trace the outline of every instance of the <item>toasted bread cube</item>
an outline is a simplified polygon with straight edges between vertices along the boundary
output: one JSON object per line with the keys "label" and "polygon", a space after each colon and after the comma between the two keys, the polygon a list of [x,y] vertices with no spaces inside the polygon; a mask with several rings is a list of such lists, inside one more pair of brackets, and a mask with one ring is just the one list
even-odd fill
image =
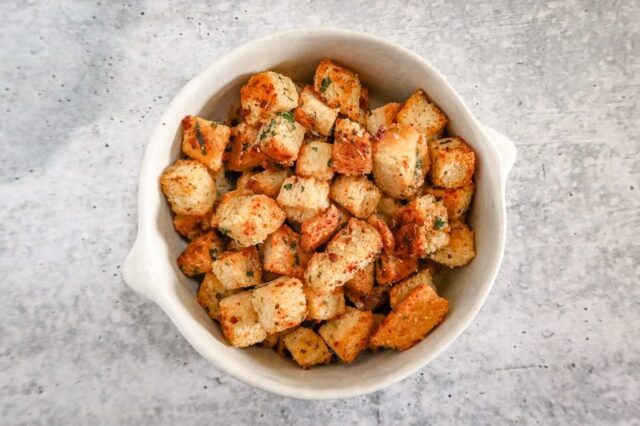
{"label": "toasted bread cube", "polygon": [[211,230],[194,238],[186,247],[177,260],[178,265],[184,274],[188,276],[192,276],[211,271],[212,260],[217,258],[224,250],[224,246],[222,241],[218,236],[215,231]]}
{"label": "toasted bread cube", "polygon": [[256,194],[264,194],[274,198],[278,195],[283,181],[288,177],[292,175],[292,170],[287,168],[283,169],[274,168],[265,170],[254,175],[247,181],[247,188],[254,192]]}
{"label": "toasted bread cube", "polygon": [[373,214],[367,219],[367,223],[371,225],[377,230],[381,237],[383,246],[383,251],[387,253],[393,253],[395,250],[395,238],[391,230],[385,221],[380,217],[374,214]]}
{"label": "toasted bread cube", "polygon": [[391,253],[383,253],[378,260],[376,267],[376,280],[379,285],[389,285],[401,281],[417,271],[417,265],[418,261],[416,256],[404,256]]}
{"label": "toasted bread cube", "polygon": [[315,216],[330,206],[328,197],[330,188],[329,182],[318,180],[314,178],[306,178],[295,176],[291,176],[284,180],[277,198],[277,202],[282,206],[290,220],[301,223]]}
{"label": "toasted bread cube", "polygon": [[219,311],[219,302],[224,298],[234,294],[234,291],[225,289],[221,282],[217,279],[213,273],[207,272],[199,288],[197,295],[197,300],[200,305],[211,318],[216,320],[220,320]]}
{"label": "toasted bread cube", "polygon": [[310,141],[302,146],[296,165],[296,174],[303,177],[312,177],[321,180],[332,180],[334,172],[330,165],[332,154],[333,145],[320,141]]}
{"label": "toasted bread cube", "polygon": [[294,82],[288,77],[278,73],[270,71],[254,74],[240,90],[240,101],[246,122],[250,125],[257,125],[267,120],[273,113],[289,111],[298,106],[298,94]]}
{"label": "toasted bread cube", "polygon": [[318,321],[330,319],[342,314],[345,312],[345,301],[343,288],[339,288],[331,293],[317,293],[308,287],[306,285],[304,289],[307,301],[307,319],[318,320]]}
{"label": "toasted bread cube", "polygon": [[284,337],[284,344],[286,348],[291,354],[294,360],[304,369],[310,368],[315,365],[329,363],[332,357],[332,354],[327,347],[323,339],[310,328],[299,327]]}
{"label": "toasted bread cube", "polygon": [[374,286],[375,280],[375,262],[371,262],[371,263],[362,269],[357,272],[353,278],[345,283],[345,289],[349,291],[357,293],[364,296],[369,295],[372,291]]}
{"label": "toasted bread cube", "polygon": [[462,138],[457,137],[434,140],[429,142],[429,149],[432,165],[430,171],[431,182],[436,186],[447,188],[456,188],[471,185],[475,167],[475,156],[474,152],[469,145],[464,142]]}
{"label": "toasted bread cube", "polygon": [[362,351],[366,348],[373,325],[373,314],[369,311],[362,311],[352,307],[347,307],[344,314],[328,321],[319,329],[319,333],[332,350],[336,353],[342,362],[347,363],[353,362]]}
{"label": "toasted bread cube", "polygon": [[397,112],[403,107],[400,103],[392,102],[372,110],[367,118],[367,129],[370,134],[377,135],[381,127],[385,129],[389,128],[392,124],[396,123]]}
{"label": "toasted bread cube", "polygon": [[168,200],[174,213],[180,215],[193,215],[191,216],[203,215],[210,211],[216,198],[216,189],[214,181],[209,172],[206,166],[195,160],[178,160],[173,164],[165,169],[160,179],[161,188]]}
{"label": "toasted bread cube", "polygon": [[457,221],[450,224],[449,244],[433,253],[428,257],[441,264],[450,268],[458,267],[466,265],[475,257],[474,240],[474,234],[472,230],[462,222]]}
{"label": "toasted bread cube", "polygon": [[378,346],[402,350],[408,349],[425,338],[430,331],[442,321],[448,310],[448,303],[446,299],[438,296],[428,284],[421,284],[412,290],[406,298],[392,310],[371,338],[371,343]]}
{"label": "toasted bread cube", "polygon": [[258,317],[252,306],[252,292],[246,291],[226,297],[219,302],[220,312],[220,323],[224,337],[228,340],[231,345],[235,347],[246,347],[261,342],[266,338],[267,334],[265,330],[259,322]]}
{"label": "toasted bread cube", "polygon": [[223,156],[231,134],[231,129],[227,126],[195,116],[188,115],[182,119],[183,134],[182,151],[189,157],[200,162],[214,172],[218,171],[222,165]]}
{"label": "toasted bread cube", "polygon": [[249,195],[253,193],[249,188],[249,181],[259,172],[253,171],[244,171],[241,175],[236,182],[236,190],[233,192],[237,195],[241,193],[245,193],[242,195]]}
{"label": "toasted bread cube", "polygon": [[306,313],[306,299],[303,289],[303,285],[301,281],[295,278],[287,277],[282,277],[253,290],[252,303],[254,309],[258,315],[259,322],[268,333],[276,333],[298,325],[304,320]]}
{"label": "toasted bread cube", "polygon": [[360,106],[361,84],[356,74],[352,71],[340,66],[332,61],[326,59],[321,61],[316,70],[314,78],[314,86],[315,92],[319,94],[330,108],[339,108],[341,113],[354,120],[358,118],[360,114]]}
{"label": "toasted bread cube", "polygon": [[397,122],[400,124],[409,125],[416,129],[426,140],[441,136],[447,124],[448,120],[445,114],[434,104],[430,102],[425,94],[422,90],[418,90],[406,100],[403,106],[397,114]]}
{"label": "toasted bread cube", "polygon": [[211,269],[216,278],[221,282],[225,289],[230,290],[258,285],[262,282],[262,269],[258,251],[255,246],[251,246],[240,251],[226,252],[222,254],[219,258],[212,262]]}
{"label": "toasted bread cube", "polygon": [[174,227],[179,234],[190,240],[195,238],[208,230],[209,230],[212,211],[210,211],[203,215],[192,216],[188,215],[175,215],[173,221]]}
{"label": "toasted bread cube", "polygon": [[400,282],[392,287],[390,291],[390,304],[392,309],[396,307],[413,289],[422,284],[428,284],[435,292],[435,286],[433,282],[433,272],[429,269],[423,269],[412,276]]}
{"label": "toasted bread cube", "polygon": [[375,310],[386,304],[389,299],[389,287],[385,286],[374,286],[372,290],[369,294],[365,295],[349,289],[345,289],[345,295],[350,302],[357,308],[361,310]]}
{"label": "toasted bread cube", "polygon": [[[372,335],[375,333],[384,320],[386,315],[382,314],[375,313],[373,314],[374,318],[374,323],[372,329]],[[380,347],[372,343],[371,339],[367,345],[367,349],[372,351],[376,351],[381,348]]]}
{"label": "toasted bread cube", "polygon": [[257,145],[258,128],[251,126],[243,122],[231,129],[231,139],[227,148],[228,152],[228,159],[226,163],[229,170],[238,171],[247,171],[259,166],[266,160],[265,156],[259,152]]}
{"label": "toasted bread cube", "polygon": [[430,194],[434,196],[437,201],[441,200],[447,209],[448,217],[450,221],[463,220],[470,206],[475,189],[473,182],[460,188],[453,188],[449,189],[426,186],[423,189],[423,194]]}
{"label": "toasted bread cube", "polygon": [[393,198],[383,194],[380,200],[376,209],[376,213],[382,217],[389,226],[394,227],[396,222],[395,217],[397,212],[403,205],[401,202]]}
{"label": "toasted bread cube", "polygon": [[263,255],[263,265],[265,270],[278,274],[290,276],[298,278],[303,278],[304,271],[311,254],[300,250],[300,236],[287,225],[283,225],[277,230],[268,236],[264,244]]}
{"label": "toasted bread cube", "polygon": [[279,164],[287,166],[293,165],[298,156],[299,151],[305,134],[305,128],[294,120],[294,116],[292,112],[279,112],[270,117],[259,130],[257,144],[261,153],[265,155],[272,161]]}
{"label": "toasted bread cube", "polygon": [[331,203],[330,207],[317,215],[303,222],[301,228],[301,247],[303,251],[312,252],[331,238],[348,220],[348,215],[343,212]]}
{"label": "toasted bread cube", "polygon": [[334,134],[334,142],[331,162],[333,170],[344,175],[361,175],[371,173],[373,165],[372,148],[372,139],[368,132],[357,122],[346,119],[339,118],[336,122],[336,126]]}
{"label": "toasted bread cube", "polygon": [[316,292],[323,293],[330,293],[354,277],[359,270],[364,268],[375,259],[381,253],[382,243],[380,237],[375,228],[358,219],[350,219],[347,225],[338,232],[327,245],[325,251],[321,253],[315,253],[312,257],[305,272],[305,283]]}
{"label": "toasted bread cube", "polygon": [[437,201],[432,195],[428,194],[415,199],[398,211],[397,216],[399,226],[396,235],[396,245],[398,253],[414,256],[425,257],[441,248],[447,246],[449,242],[449,227],[447,210],[442,201]]}
{"label": "toasted bread cube", "polygon": [[327,137],[330,134],[339,111],[337,108],[331,108],[323,103],[316,95],[312,86],[306,86],[302,91],[300,95],[300,106],[296,109],[294,113],[296,121],[303,125],[307,129]]}
{"label": "toasted bread cube", "polygon": [[369,180],[366,176],[340,176],[334,180],[331,186],[330,196],[337,204],[344,208],[355,217],[363,219],[367,218],[375,211],[382,194],[375,184]]}
{"label": "toasted bread cube", "polygon": [[239,195],[227,193],[216,210],[215,218],[218,230],[237,242],[241,247],[245,247],[261,243],[273,232],[283,224],[286,218],[286,214],[273,199],[265,195],[253,195],[249,194]]}
{"label": "toasted bread cube", "polygon": [[386,194],[397,199],[406,199],[412,197],[418,190],[421,184],[420,177],[424,177],[424,159],[418,155],[422,152],[420,148],[422,143],[420,134],[410,126],[401,126],[396,124],[391,126],[383,132],[378,135],[373,144],[373,175],[376,185]]}

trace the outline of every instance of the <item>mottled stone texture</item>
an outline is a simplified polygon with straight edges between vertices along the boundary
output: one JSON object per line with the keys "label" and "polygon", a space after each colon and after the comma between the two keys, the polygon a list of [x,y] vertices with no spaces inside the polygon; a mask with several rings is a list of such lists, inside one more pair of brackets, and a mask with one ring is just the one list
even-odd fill
{"label": "mottled stone texture", "polygon": [[[640,50],[639,2],[560,1],[556,2],[435,1],[393,5],[382,0],[349,5],[343,1],[246,2],[214,1],[95,2],[65,0],[46,2],[1,1],[0,52],[0,290],[0,416],[2,424],[314,424],[321,420],[325,424],[638,424],[640,420],[640,150]],[[446,75],[481,120],[511,136],[518,146],[518,161],[508,184],[509,233],[504,264],[489,299],[469,329],[438,359],[406,381],[369,396],[339,401],[313,402],[286,399],[255,390],[215,370],[186,343],[160,309],[130,291],[122,280],[121,265],[136,233],[136,177],[146,141],[170,99],[187,80],[220,55],[253,38],[276,30],[306,26],[332,26],[371,31],[425,56]]]}

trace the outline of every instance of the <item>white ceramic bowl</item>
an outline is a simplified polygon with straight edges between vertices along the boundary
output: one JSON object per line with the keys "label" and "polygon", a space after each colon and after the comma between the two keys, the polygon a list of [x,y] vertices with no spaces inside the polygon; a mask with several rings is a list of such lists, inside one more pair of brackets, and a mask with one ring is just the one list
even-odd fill
{"label": "white ceramic bowl", "polygon": [[[170,103],[147,147],[142,164],[138,190],[139,218],[137,239],[125,263],[124,278],[131,288],[154,301],[165,311],[188,342],[204,357],[221,370],[252,386],[289,397],[309,399],[343,398],[375,391],[405,378],[423,367],[455,340],[477,313],[490,290],[502,260],[506,232],[505,183],[507,174],[515,159],[515,146],[501,134],[480,124],[474,117],[456,92],[426,60],[403,48],[369,34],[336,29],[291,30],[249,42],[219,59],[190,81]],[[176,265],[176,259],[185,245],[172,227],[170,210],[159,188],[159,178],[163,170],[180,156],[180,119],[190,114],[221,120],[238,97],[239,89],[252,73],[268,69],[281,70],[295,79],[311,80],[315,67],[322,58],[331,58],[356,71],[365,85],[370,89],[373,107],[387,101],[402,101],[418,88],[423,88],[449,117],[451,132],[464,138],[475,150],[477,161],[476,176],[477,190],[470,218],[475,234],[477,256],[468,266],[446,273],[438,284],[439,291],[450,303],[450,310],[444,321],[419,344],[405,352],[386,351],[363,355],[352,365],[329,365],[305,371],[267,349],[257,347],[244,350],[234,349],[226,344],[217,325],[211,321],[196,301],[197,284],[183,276]]]}

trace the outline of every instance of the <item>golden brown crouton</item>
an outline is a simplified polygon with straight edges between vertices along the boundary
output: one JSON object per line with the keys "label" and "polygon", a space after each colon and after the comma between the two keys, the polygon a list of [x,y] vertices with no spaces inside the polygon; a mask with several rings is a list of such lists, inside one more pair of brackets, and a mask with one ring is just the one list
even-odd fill
{"label": "golden brown crouton", "polygon": [[383,194],[379,201],[376,209],[376,213],[381,216],[390,227],[394,227],[396,222],[395,219],[396,213],[403,205],[401,202],[393,198]]}
{"label": "golden brown crouton", "polygon": [[476,186],[472,183],[463,187],[450,189],[431,187],[433,186],[425,186],[423,190],[423,194],[430,194],[434,196],[437,201],[441,200],[447,209],[448,217],[450,221],[463,220],[470,206]]}
{"label": "golden brown crouton", "polygon": [[337,204],[344,208],[355,217],[362,219],[369,217],[375,210],[382,194],[375,184],[369,180],[366,176],[340,176],[331,184],[330,196]]}
{"label": "golden brown crouton", "polygon": [[274,113],[293,110],[298,104],[298,93],[292,80],[288,77],[281,74],[270,71],[266,71],[253,75],[241,89],[240,94],[240,102],[243,109],[243,114],[247,123],[251,125],[257,125],[266,120]]}
{"label": "golden brown crouton", "polygon": [[393,286],[390,291],[390,304],[392,309],[396,307],[413,289],[422,284],[427,284],[432,287],[435,292],[435,286],[433,283],[433,272],[429,269],[423,269],[414,275]]}
{"label": "golden brown crouton", "polygon": [[218,236],[215,231],[211,230],[194,238],[186,247],[177,260],[178,265],[184,274],[188,276],[192,276],[211,271],[212,259],[216,259],[224,250],[224,244]]}
{"label": "golden brown crouton", "polygon": [[281,277],[253,290],[252,301],[252,305],[255,311],[258,315],[259,322],[268,333],[276,333],[298,325],[304,320],[306,313],[306,298],[303,291],[303,285],[301,281],[295,278],[287,277]]}
{"label": "golden brown crouton", "polygon": [[303,252],[300,248],[300,236],[287,225],[283,225],[277,230],[268,236],[264,244],[263,255],[263,265],[265,270],[279,274],[298,278],[302,278],[307,263],[312,253]]}
{"label": "golden brown crouton", "polygon": [[326,242],[347,222],[348,216],[334,205],[332,203],[329,208],[302,223],[301,232],[301,249],[310,253]]}
{"label": "golden brown crouton", "polygon": [[221,282],[225,289],[230,290],[258,285],[262,282],[262,270],[259,255],[255,246],[251,246],[240,251],[225,252],[212,262],[211,269],[216,278]]}
{"label": "golden brown crouton", "polygon": [[[371,335],[373,335],[377,330],[384,320],[385,319],[385,315],[376,313],[373,314],[374,318],[374,322]],[[380,347],[372,343],[371,339],[368,344],[367,349],[372,351],[376,351],[381,348]]]}
{"label": "golden brown crouton", "polygon": [[357,120],[360,114],[360,105],[361,85],[357,75],[352,71],[340,66],[328,59],[321,61],[316,70],[314,78],[314,90],[322,97],[329,107],[334,108],[339,108],[341,113],[354,120]]}
{"label": "golden brown crouton", "polygon": [[214,172],[218,171],[222,165],[223,156],[231,134],[231,129],[227,126],[197,117],[189,115],[182,119],[183,136],[182,151],[189,157],[200,162]]}
{"label": "golden brown crouton", "polygon": [[247,182],[247,188],[254,192],[256,194],[264,194],[274,198],[278,195],[283,181],[288,177],[292,175],[291,169],[285,168],[286,169],[271,168],[258,173],[251,176]]}
{"label": "golden brown crouton", "polygon": [[258,317],[252,306],[252,292],[247,291],[229,296],[220,301],[220,323],[223,334],[232,346],[237,347],[246,347],[263,341],[266,337],[267,333],[258,321]]}
{"label": "golden brown crouton", "polygon": [[358,123],[347,119],[339,118],[336,122],[334,134],[334,142],[332,154],[332,167],[335,171],[344,175],[361,175],[371,173],[373,165],[372,148],[372,139],[368,132]]}
{"label": "golden brown crouton", "polygon": [[307,319],[311,319],[320,321],[330,319],[342,314],[345,312],[345,301],[343,288],[340,287],[331,293],[317,293],[308,287],[306,285],[304,289],[307,301]]}
{"label": "golden brown crouton", "polygon": [[207,231],[210,227],[210,223],[212,212],[210,211],[205,214],[196,216],[182,215],[175,215],[173,221],[174,227],[179,234],[190,240]]}
{"label": "golden brown crouton", "polygon": [[199,288],[197,295],[197,300],[200,305],[212,319],[219,320],[219,302],[224,298],[233,294],[234,294],[234,291],[225,289],[221,282],[217,279],[213,273],[207,272]]}
{"label": "golden brown crouton", "polygon": [[330,165],[333,145],[320,141],[309,141],[302,146],[296,165],[296,174],[303,177],[313,177],[320,180],[332,180],[334,172]]}
{"label": "golden brown crouton", "polygon": [[474,233],[463,223],[458,221],[451,223],[451,228],[449,236],[449,244],[433,253],[429,257],[433,260],[447,267],[452,268],[466,265],[475,257],[474,240]]}
{"label": "golden brown crouton", "polygon": [[293,221],[301,223],[315,216],[330,206],[328,197],[330,188],[329,182],[315,179],[316,178],[305,178],[296,176],[292,176],[284,180],[278,195],[277,201],[284,209],[288,218]]}
{"label": "golden brown crouton", "polygon": [[161,189],[166,196],[175,214],[188,215],[204,215],[212,208],[216,195],[215,183],[208,170],[204,165],[194,160],[178,160],[173,164],[165,169],[160,179]]}
{"label": "golden brown crouton", "polygon": [[406,255],[425,257],[439,249],[446,246],[449,242],[449,228],[447,211],[442,201],[437,201],[429,194],[416,198],[397,212],[397,217],[399,224],[396,236],[396,246],[399,253]]}
{"label": "golden brown crouton", "polygon": [[434,104],[429,102],[428,98],[422,90],[419,90],[409,97],[405,102],[401,109],[397,114],[397,122],[401,124],[409,125],[416,129],[426,140],[442,135],[448,121],[446,115]]}
{"label": "golden brown crouton", "polygon": [[247,171],[259,166],[266,160],[266,157],[260,153],[257,147],[257,143],[258,128],[250,126],[243,122],[232,128],[230,142],[227,148],[228,152],[228,161],[225,163],[229,170],[238,171]]}
{"label": "golden brown crouton", "polygon": [[374,345],[401,350],[408,349],[425,338],[434,327],[441,322],[448,310],[448,304],[447,300],[436,295],[432,288],[427,284],[422,284],[417,287],[388,315],[375,333],[371,336],[371,341]]}
{"label": "golden brown crouton", "polygon": [[293,165],[298,156],[299,151],[305,134],[305,128],[294,120],[294,116],[292,112],[280,112],[271,116],[259,130],[257,139],[257,143],[259,151],[275,163],[287,166]]}
{"label": "golden brown crouton", "polygon": [[432,163],[430,171],[431,182],[436,186],[447,188],[456,188],[471,185],[475,166],[475,154],[468,144],[466,144],[462,138],[457,137],[455,138],[447,138],[429,142],[429,151]]}
{"label": "golden brown crouton", "polygon": [[404,256],[391,253],[383,253],[378,260],[376,267],[376,280],[379,285],[389,285],[402,280],[412,274],[417,270],[417,256]]}
{"label": "golden brown crouton", "polygon": [[330,134],[339,112],[337,108],[331,108],[324,104],[317,96],[311,86],[306,86],[302,91],[300,95],[300,106],[296,109],[294,113],[296,121],[303,125],[307,129],[327,137]]}
{"label": "golden brown crouton", "polygon": [[399,103],[392,102],[382,106],[371,111],[367,119],[367,129],[369,133],[375,136],[379,131],[381,127],[385,128],[389,128],[392,124],[396,123],[396,116],[402,105]]}
{"label": "golden brown crouton", "polygon": [[387,253],[393,253],[395,250],[395,238],[391,230],[385,221],[374,213],[367,219],[367,223],[371,225],[377,230],[381,237],[383,246],[383,251]]}
{"label": "golden brown crouton", "polygon": [[373,325],[373,314],[369,311],[361,311],[355,308],[347,307],[344,314],[328,321],[319,329],[319,333],[332,350],[336,353],[342,362],[347,363],[353,362],[362,351],[366,348]]}
{"label": "golden brown crouton", "polygon": [[332,359],[332,354],[327,347],[323,339],[310,328],[299,327],[284,337],[284,344],[286,348],[291,354],[294,360],[304,369],[310,368],[315,365],[328,363]]}
{"label": "golden brown crouton", "polygon": [[375,276],[374,272],[375,268],[375,262],[371,262],[371,263],[362,269],[358,271],[352,279],[346,282],[345,286],[344,286],[346,290],[357,293],[364,296],[368,295],[372,292],[374,285]]}
{"label": "golden brown crouton", "polygon": [[389,288],[386,286],[374,286],[370,293],[366,295],[357,292],[350,289],[345,289],[345,295],[350,302],[357,308],[361,310],[375,310],[383,306],[389,300]]}

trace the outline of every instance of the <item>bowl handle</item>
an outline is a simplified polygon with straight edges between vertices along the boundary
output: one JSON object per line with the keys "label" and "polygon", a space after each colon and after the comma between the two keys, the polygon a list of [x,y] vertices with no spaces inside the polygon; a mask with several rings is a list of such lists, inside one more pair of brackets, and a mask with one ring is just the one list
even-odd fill
{"label": "bowl handle", "polygon": [[138,236],[124,263],[123,274],[126,284],[133,290],[139,294],[149,299],[154,300],[153,294],[149,289],[148,284],[153,281],[152,276],[153,274],[148,265],[148,261],[145,258],[146,253],[140,240],[140,236]]}
{"label": "bowl handle", "polygon": [[502,171],[504,178],[506,178],[513,166],[516,160],[517,153],[515,145],[510,139],[500,132],[492,128],[482,124],[482,127],[487,136],[494,142],[500,154],[502,161]]}

